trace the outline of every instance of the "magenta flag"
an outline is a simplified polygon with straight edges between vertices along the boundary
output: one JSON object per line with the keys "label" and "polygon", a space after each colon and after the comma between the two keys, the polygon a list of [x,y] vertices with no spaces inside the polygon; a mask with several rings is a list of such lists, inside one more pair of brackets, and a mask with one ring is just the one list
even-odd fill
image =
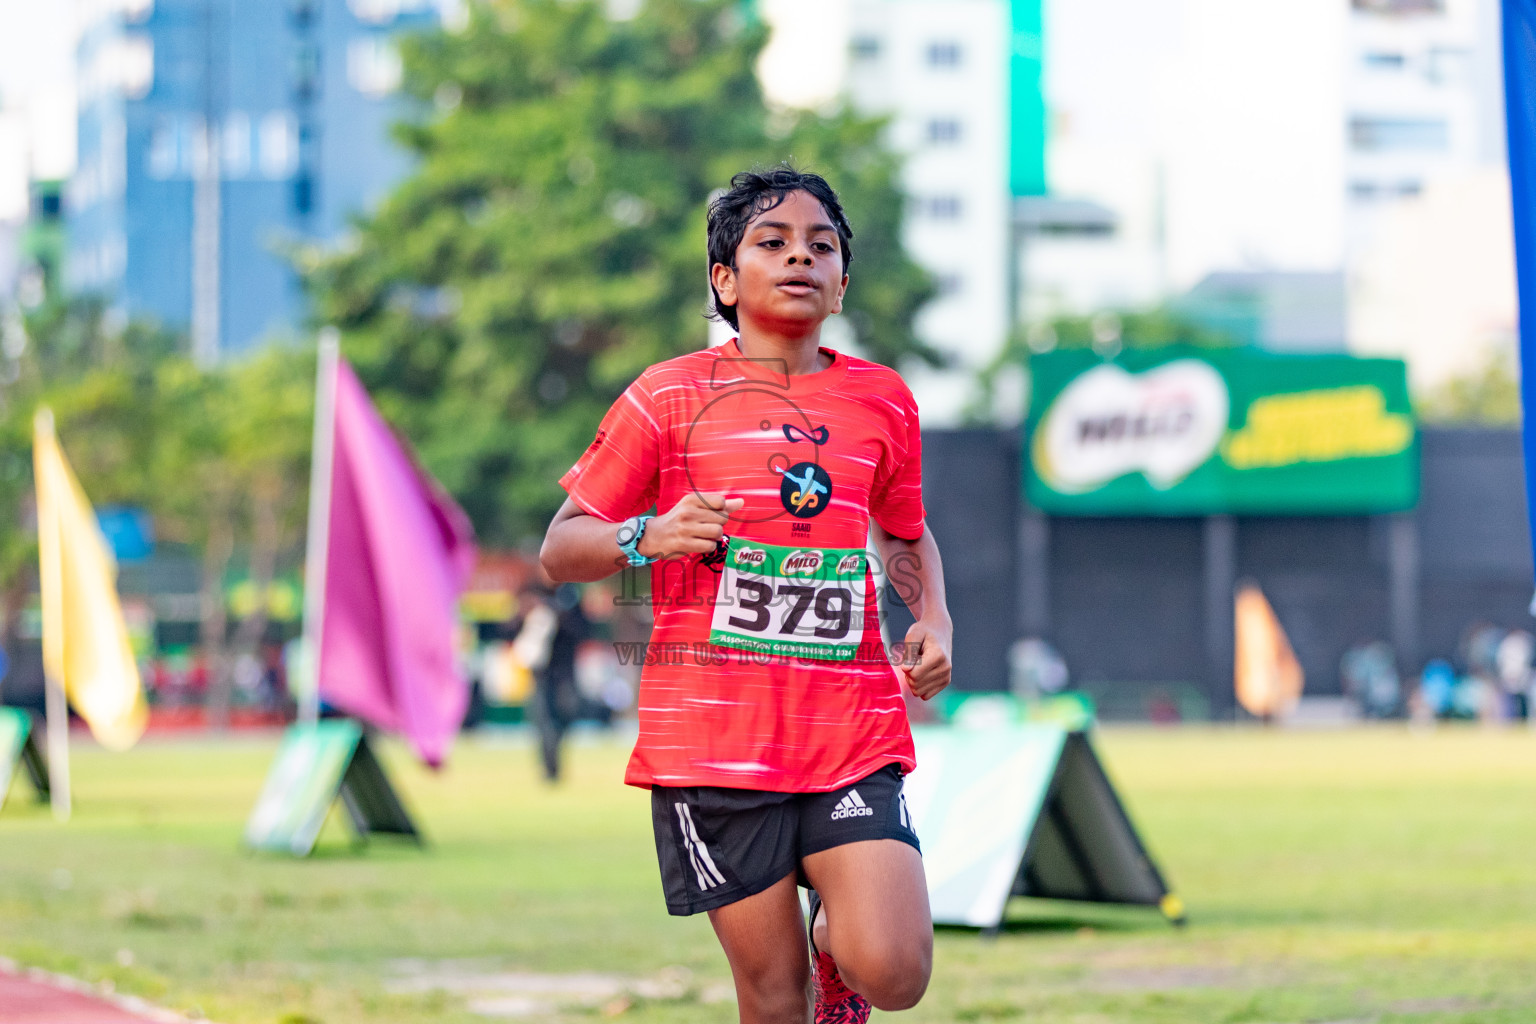
{"label": "magenta flag", "polygon": [[348,363],[338,359],[335,389],[334,440],[318,686],[320,698],[335,708],[408,738],[426,764],[439,767],[466,712],[469,690],[456,660],[457,600],[469,580],[475,558],[472,527],[462,510],[415,462],[378,413]]}

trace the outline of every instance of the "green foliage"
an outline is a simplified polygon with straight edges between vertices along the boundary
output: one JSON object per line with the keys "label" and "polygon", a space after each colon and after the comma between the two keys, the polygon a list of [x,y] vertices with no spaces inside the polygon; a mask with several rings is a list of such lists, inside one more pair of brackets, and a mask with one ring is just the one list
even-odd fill
{"label": "green foliage", "polygon": [[1037,351],[1052,347],[1074,349],[1115,347],[1149,349],[1178,345],[1212,348],[1230,347],[1234,342],[1231,337],[1166,307],[1159,307],[1148,310],[1123,312],[1103,312],[1082,316],[1055,317],[1045,325],[1017,340],[1027,348]]}
{"label": "green foliage", "polygon": [[1418,414],[1423,421],[1432,423],[1497,426],[1516,426],[1522,419],[1519,372],[1512,349],[1489,350],[1481,365],[1469,372],[1449,378],[1420,396],[1416,404]]}
{"label": "green foliage", "polygon": [[[189,545],[203,556],[204,636],[215,664],[214,704],[227,695],[227,676],[218,671],[218,656],[226,631],[222,599],[223,579],[237,548],[250,554],[249,576],[261,587],[271,581],[279,554],[298,543],[306,504],[314,371],[313,353],[275,345],[246,360],[203,369],[184,357],[178,336],[141,323],[113,325],[95,301],[85,300],[40,308],[24,321],[7,324],[8,361],[0,366],[0,601],[8,626],[31,585],[36,559],[32,474],[32,418],[39,405],[50,407],[64,452],[94,505],[133,504],[152,512],[160,539]],[[246,647],[256,642],[264,621],[257,621],[236,639]]]}
{"label": "green foliage", "polygon": [[894,160],[881,146],[881,124],[843,112],[830,117],[767,110],[753,70],[766,35],[733,0],[648,0],[630,20],[611,20],[598,0],[491,0],[472,4],[466,28],[416,37],[406,48],[406,85],[422,112],[397,133],[419,164],[340,252],[302,257],[319,319],[343,330],[345,351],[385,414],[415,442],[425,463],[462,502],[484,538],[511,543],[539,533],[563,496],[555,481],[587,445],[603,412],[644,366],[703,346],[706,335],[705,208],[710,195],[740,169],[789,159],[826,174],[845,197],[857,234],[847,317],[863,348],[881,360],[934,357],[912,337],[912,314],[932,292],[926,276],[903,255],[897,237],[901,207]]}
{"label": "green foliage", "polygon": [[153,367],[177,346],[177,336],[146,323],[114,324],[100,300],[82,299],[66,303],[47,302],[23,315],[13,309],[4,324],[4,358],[0,360],[0,590],[6,589],[35,562],[35,531],[30,514],[32,499],[32,416],[39,403],[51,405],[62,437],[67,430],[77,475],[91,483],[93,496],[100,503],[133,500],[153,489],[144,474],[144,456],[152,440]]}
{"label": "green foliage", "polygon": [[1095,349],[1109,357],[1125,348],[1151,349],[1180,345],[1208,348],[1229,348],[1237,342],[1230,336],[1164,305],[1143,311],[1101,311],[1093,314],[1055,317],[1013,332],[1002,350],[981,373],[978,396],[968,410],[968,419],[975,422],[988,421],[994,414],[994,403],[1001,376],[1027,364],[1031,355],[1059,349]]}

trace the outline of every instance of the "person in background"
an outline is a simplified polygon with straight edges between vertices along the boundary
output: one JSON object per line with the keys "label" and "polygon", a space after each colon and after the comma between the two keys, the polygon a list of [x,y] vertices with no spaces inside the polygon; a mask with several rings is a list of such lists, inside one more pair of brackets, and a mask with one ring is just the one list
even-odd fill
{"label": "person in background", "polygon": [[576,682],[576,653],[579,646],[591,633],[590,625],[581,604],[579,588],[567,583],[552,590],[538,582],[531,582],[519,592],[519,605],[524,613],[513,644],[517,657],[532,673],[535,682],[529,715],[539,734],[542,769],[547,783],[559,781],[561,765],[561,746],[566,732],[580,713],[580,697]]}

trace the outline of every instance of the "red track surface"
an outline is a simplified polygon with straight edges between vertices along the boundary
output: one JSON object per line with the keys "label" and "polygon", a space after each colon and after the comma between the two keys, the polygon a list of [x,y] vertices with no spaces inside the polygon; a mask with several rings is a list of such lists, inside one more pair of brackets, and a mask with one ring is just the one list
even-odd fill
{"label": "red track surface", "polygon": [[142,1024],[155,1018],[133,1014],[111,1003],[66,989],[44,981],[36,981],[23,976],[0,972],[0,1024]]}

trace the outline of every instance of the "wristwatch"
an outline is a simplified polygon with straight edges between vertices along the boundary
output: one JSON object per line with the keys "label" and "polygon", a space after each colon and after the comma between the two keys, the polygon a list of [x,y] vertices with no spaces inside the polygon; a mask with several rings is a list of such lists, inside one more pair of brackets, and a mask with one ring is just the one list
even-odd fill
{"label": "wristwatch", "polygon": [[629,566],[641,567],[652,563],[657,559],[640,554],[638,546],[644,534],[648,521],[655,517],[648,515],[640,515],[626,520],[618,527],[616,538],[619,548],[627,556]]}

